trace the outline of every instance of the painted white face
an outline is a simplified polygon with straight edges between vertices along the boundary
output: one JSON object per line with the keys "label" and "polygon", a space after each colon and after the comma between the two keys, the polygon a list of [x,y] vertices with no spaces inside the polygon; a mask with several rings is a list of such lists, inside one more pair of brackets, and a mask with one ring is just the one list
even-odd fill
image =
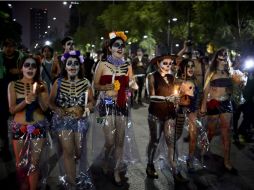
{"label": "painted white face", "polygon": [[121,40],[120,39],[116,40],[112,45],[112,48],[109,48],[111,52],[113,57],[116,58],[120,59],[123,58],[124,54],[125,47],[125,43]]}
{"label": "painted white face", "polygon": [[192,77],[194,74],[195,68],[195,64],[193,62],[189,61],[186,66],[186,73],[188,77]]}
{"label": "painted white face", "polygon": [[164,59],[159,63],[158,64],[160,71],[165,74],[172,74],[172,68],[173,60],[168,58]]}
{"label": "painted white face", "polygon": [[74,48],[74,44],[73,40],[70,40],[66,42],[64,46],[65,52],[65,53],[70,51],[73,50],[74,50],[75,46]]}
{"label": "painted white face", "polygon": [[35,60],[31,58],[27,58],[24,62],[23,66],[22,67],[23,76],[29,79],[33,79],[36,73],[37,69],[36,61]]}
{"label": "painted white face", "polygon": [[78,58],[69,57],[66,62],[66,68],[65,68],[69,77],[73,77],[77,76],[80,69],[80,64],[78,60],[76,59]]}

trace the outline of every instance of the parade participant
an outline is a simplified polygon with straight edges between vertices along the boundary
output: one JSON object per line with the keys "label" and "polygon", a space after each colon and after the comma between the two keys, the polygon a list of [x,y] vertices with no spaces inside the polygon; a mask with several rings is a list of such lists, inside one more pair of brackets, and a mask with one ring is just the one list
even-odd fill
{"label": "parade participant", "polygon": [[175,79],[173,75],[171,70],[175,57],[170,55],[161,55],[163,56],[158,56],[151,60],[152,63],[157,65],[158,70],[148,76],[148,85],[150,100],[148,111],[149,112],[148,119],[149,128],[150,134],[150,138],[147,151],[148,157],[148,162],[146,170],[147,176],[153,178],[158,178],[158,175],[155,169],[154,164],[154,159],[158,144],[159,144],[162,133],[163,131],[168,150],[167,155],[167,159],[172,168],[173,176],[175,180],[182,182],[188,182],[180,173],[177,168],[175,156],[176,148],[176,142],[177,138],[175,134],[176,105],[175,99],[172,101],[166,97],[175,97]]}
{"label": "parade participant", "polygon": [[[58,78],[54,83],[51,90],[50,99],[50,108],[55,112],[52,121],[52,133],[55,133],[54,137],[58,138],[55,142],[59,142],[62,148],[63,158],[64,173],[60,173],[63,185],[66,185],[68,189],[75,189],[79,183],[83,184],[80,180],[86,180],[83,182],[91,188],[93,186],[89,178],[82,179],[83,175],[81,174],[86,174],[88,168],[85,163],[86,157],[86,137],[89,126],[88,117],[87,113],[93,108],[93,96],[91,87],[89,81],[84,77],[84,73],[82,65],[85,60],[79,51],[69,51],[61,57],[65,67],[62,74],[63,78]],[[76,163],[81,163],[77,166],[79,171],[76,171]],[[80,181],[76,181],[76,177],[78,177]],[[76,176],[77,172],[78,176]]]}
{"label": "parade participant", "polygon": [[3,51],[0,51],[0,90],[1,88],[0,97],[0,116],[1,114],[0,121],[1,125],[0,130],[0,152],[1,158],[5,161],[10,161],[12,157],[9,148],[8,130],[8,126],[7,122],[9,117],[8,106],[7,90],[9,82],[20,79],[20,75],[21,73],[19,68],[21,60],[23,56],[21,52],[17,50],[17,45],[14,39],[10,38],[6,38],[3,42]]}
{"label": "parade participant", "polygon": [[144,87],[146,75],[146,71],[148,66],[148,58],[143,55],[143,53],[142,49],[138,49],[137,52],[137,56],[133,58],[132,63],[133,73],[135,74],[137,83],[139,87],[134,93],[134,100],[138,97],[138,104],[141,105],[142,105],[142,92]]}
{"label": "parade participant", "polygon": [[41,50],[43,57],[41,61],[41,79],[47,83],[48,89],[48,91],[49,93],[53,82],[51,74],[51,70],[53,63],[53,52],[54,52],[53,48],[47,45],[45,45]]}
{"label": "parade participant", "polygon": [[[64,69],[64,64],[61,60],[61,55],[58,56],[57,52],[56,54],[55,52],[54,59],[51,71],[51,75],[54,81],[57,77],[58,78],[65,68]],[[61,42],[63,49],[63,54],[68,52],[71,51],[75,50],[74,42],[72,37],[68,36],[67,36],[63,38]]]}
{"label": "parade participant", "polygon": [[[99,91],[96,107],[97,124],[95,127],[94,139],[96,139],[94,147],[99,147],[94,149],[95,152],[103,148],[103,153],[102,157],[103,163],[102,167],[105,174],[110,168],[110,158],[113,157],[114,161],[114,184],[121,187],[123,183],[120,175],[122,163],[128,164],[138,161],[138,159],[135,141],[133,133],[133,129],[131,126],[131,120],[129,99],[130,95],[129,88],[129,83],[132,83],[133,79],[132,72],[132,66],[124,61],[124,53],[127,36],[122,32],[112,32],[108,35],[110,39],[106,42],[104,49],[104,54],[101,61],[98,64],[95,72],[94,83],[95,90]],[[99,133],[103,133],[103,137],[101,139]],[[103,142],[98,142],[103,138]],[[95,155],[95,159],[97,159],[97,155]]]}
{"label": "parade participant", "polygon": [[197,127],[196,123],[197,119],[197,111],[199,108],[199,102],[200,98],[198,97],[199,93],[198,85],[197,84],[197,80],[194,74],[195,72],[195,65],[193,60],[189,59],[183,59],[180,64],[177,76],[178,74],[178,80],[187,81],[189,81],[193,83],[195,87],[194,90],[194,96],[186,96],[186,101],[185,105],[180,105],[180,108],[184,110],[183,112],[186,114],[189,133],[190,142],[189,143],[189,155],[186,161],[187,163],[187,167],[189,171],[190,172],[194,171],[194,167],[193,163],[194,159],[194,155],[197,142]]}
{"label": "parade participant", "polygon": [[26,189],[35,190],[38,188],[39,176],[40,175],[39,168],[41,154],[45,144],[46,138],[46,132],[48,123],[43,112],[48,108],[48,93],[46,84],[40,80],[40,59],[30,56],[24,58],[24,61],[22,62],[21,69],[23,76],[20,80],[9,82],[8,90],[9,110],[12,115],[13,113],[13,119],[11,123],[13,146],[15,156],[16,160],[17,174],[20,189]]}
{"label": "parade participant", "polygon": [[230,98],[232,91],[232,82],[231,77],[229,73],[229,60],[227,50],[228,49],[222,48],[215,53],[208,70],[206,76],[204,87],[204,94],[201,107],[201,114],[207,113],[208,138],[210,142],[215,134],[215,132],[217,127],[220,126],[222,138],[224,153],[224,166],[226,171],[236,174],[237,170],[233,167],[230,161],[230,146],[231,142],[230,135],[230,125],[232,117],[232,106]]}

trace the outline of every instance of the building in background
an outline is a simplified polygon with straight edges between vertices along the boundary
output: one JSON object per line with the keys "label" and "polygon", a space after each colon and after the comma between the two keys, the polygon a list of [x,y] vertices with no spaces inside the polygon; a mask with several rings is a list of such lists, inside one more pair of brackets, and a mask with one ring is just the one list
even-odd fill
{"label": "building in background", "polygon": [[30,8],[30,45],[31,46],[33,47],[34,46],[42,40],[45,36],[46,33],[47,35],[48,17],[48,13],[47,9]]}

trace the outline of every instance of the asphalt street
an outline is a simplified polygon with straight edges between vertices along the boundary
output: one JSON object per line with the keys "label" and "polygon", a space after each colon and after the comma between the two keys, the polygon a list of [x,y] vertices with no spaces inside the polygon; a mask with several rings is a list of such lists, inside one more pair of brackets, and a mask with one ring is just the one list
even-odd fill
{"label": "asphalt street", "polygon": [[[232,143],[231,150],[231,159],[234,166],[238,171],[238,175],[234,175],[225,171],[223,167],[222,144],[219,134],[214,138],[210,145],[210,152],[206,154],[203,160],[203,165],[197,160],[201,158],[197,155],[196,166],[196,171],[193,173],[187,173],[186,168],[185,159],[184,155],[187,155],[188,143],[184,142],[183,137],[187,136],[187,131],[184,129],[182,137],[178,140],[179,160],[183,169],[182,172],[189,180],[189,182],[184,184],[179,183],[175,183],[171,174],[170,168],[160,162],[157,166],[161,166],[157,170],[159,174],[159,179],[154,180],[147,178],[145,170],[147,161],[146,154],[146,150],[149,138],[149,132],[147,122],[147,114],[148,104],[143,104],[145,105],[132,110],[132,116],[135,135],[141,162],[128,166],[127,171],[123,173],[124,185],[120,187],[115,186],[112,182],[112,175],[104,175],[100,167],[93,163],[90,170],[95,187],[98,190],[114,190],[118,189],[133,190],[169,190],[173,189],[206,190],[254,190],[254,143],[246,143],[240,147],[236,146]],[[14,159],[5,162],[0,156],[0,187],[6,183],[9,187],[8,189],[18,189],[15,180],[15,168]],[[59,169],[56,155],[49,152],[50,158],[47,163],[50,165],[50,169],[47,180],[43,180],[45,184],[44,189],[59,189],[58,179]]]}

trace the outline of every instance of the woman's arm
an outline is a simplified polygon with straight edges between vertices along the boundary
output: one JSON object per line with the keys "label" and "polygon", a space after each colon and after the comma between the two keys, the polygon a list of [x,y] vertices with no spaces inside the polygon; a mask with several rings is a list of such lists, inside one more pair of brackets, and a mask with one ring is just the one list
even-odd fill
{"label": "woman's arm", "polygon": [[86,107],[90,109],[88,110],[93,110],[95,103],[93,92],[91,87],[89,87],[88,90],[88,103]]}
{"label": "woman's arm", "polygon": [[96,70],[95,71],[94,82],[94,86],[95,90],[102,91],[106,91],[115,89],[114,88],[114,84],[112,84],[100,85],[100,79],[103,74],[103,70],[105,65],[105,63],[100,61],[97,66]]}
{"label": "woman's arm", "polygon": [[212,74],[209,69],[208,70],[205,76],[205,85],[203,90],[202,105],[201,103],[200,113],[202,114],[206,113],[207,109],[206,108],[206,104],[208,96],[208,94],[210,90],[210,83],[212,76],[211,76]]}
{"label": "woman's arm", "polygon": [[16,114],[18,112],[22,111],[26,106],[29,102],[28,103],[27,98],[18,104],[16,104],[16,94],[14,86],[14,82],[10,82],[8,86],[8,98],[9,108],[9,112],[12,114]]}
{"label": "woman's arm", "polygon": [[48,95],[48,90],[47,86],[45,82],[42,82],[42,83],[37,91],[38,94],[39,104],[42,110],[45,111],[48,109],[49,100],[47,99],[49,98]]}
{"label": "woman's arm", "polygon": [[154,82],[154,78],[153,74],[150,74],[146,77],[148,77],[148,88],[149,96],[154,96],[155,95]]}
{"label": "woman's arm", "polygon": [[59,87],[58,86],[58,80],[62,80],[61,79],[57,79],[54,83],[51,89],[50,97],[49,98],[49,106],[51,110],[59,114],[60,115],[64,115],[64,110],[56,105],[55,102],[55,101],[57,97],[57,92]]}

